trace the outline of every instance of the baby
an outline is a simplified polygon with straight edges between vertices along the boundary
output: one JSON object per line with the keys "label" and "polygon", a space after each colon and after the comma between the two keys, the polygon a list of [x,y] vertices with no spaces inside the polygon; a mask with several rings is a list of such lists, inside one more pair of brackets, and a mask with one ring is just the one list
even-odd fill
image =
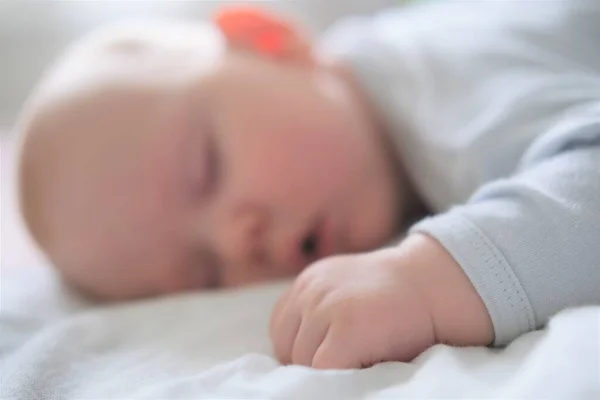
{"label": "baby", "polygon": [[[115,300],[208,288],[232,287],[299,275],[273,311],[270,335],[280,361],[322,368],[354,368],[390,360],[408,361],[438,342],[459,345],[504,345],[523,333],[543,327],[549,317],[568,307],[600,303],[600,52],[600,4],[595,0],[542,2],[423,2],[371,18],[355,18],[337,25],[317,45],[290,20],[253,9],[225,9],[211,25],[141,24],[101,31],[76,44],[47,75],[26,106],[20,125],[25,134],[20,168],[22,210],[33,237],[68,281],[91,295]],[[404,239],[390,244],[425,209],[433,215],[410,226]]]}

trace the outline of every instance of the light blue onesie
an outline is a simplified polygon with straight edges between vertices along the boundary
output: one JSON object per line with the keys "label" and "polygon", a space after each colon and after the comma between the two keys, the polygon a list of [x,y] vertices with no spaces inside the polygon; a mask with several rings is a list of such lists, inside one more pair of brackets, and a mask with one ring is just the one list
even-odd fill
{"label": "light blue onesie", "polygon": [[551,316],[565,308],[587,304],[600,304],[600,0],[546,1],[498,1],[445,1],[427,2],[369,18],[355,17],[335,26],[325,37],[323,50],[345,58],[364,87],[386,117],[389,130],[422,198],[438,214],[416,224],[411,231],[427,233],[438,239],[457,260],[481,296],[491,316],[495,331],[495,345],[505,344],[523,333],[542,327]]}

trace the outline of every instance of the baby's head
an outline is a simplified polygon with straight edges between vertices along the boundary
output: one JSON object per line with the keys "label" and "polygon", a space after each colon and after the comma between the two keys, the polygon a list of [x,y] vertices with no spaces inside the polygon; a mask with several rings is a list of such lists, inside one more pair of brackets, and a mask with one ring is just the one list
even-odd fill
{"label": "baby's head", "polygon": [[49,73],[27,106],[22,125],[25,132],[21,162],[21,202],[25,219],[33,236],[67,280],[87,292],[106,298],[129,298],[207,287],[239,285],[295,275],[310,262],[327,255],[368,250],[386,243],[396,230],[401,207],[395,165],[387,153],[380,130],[352,80],[341,67],[323,60],[294,28],[289,30],[290,51],[274,58],[226,36],[215,25],[161,24],[114,29],[93,35],[71,49]]}

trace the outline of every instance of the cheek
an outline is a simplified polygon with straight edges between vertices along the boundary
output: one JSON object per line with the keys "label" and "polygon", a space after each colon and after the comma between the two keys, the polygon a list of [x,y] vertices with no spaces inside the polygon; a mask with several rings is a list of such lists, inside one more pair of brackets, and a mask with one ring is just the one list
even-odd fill
{"label": "cheek", "polygon": [[275,128],[257,132],[251,140],[249,135],[240,145],[238,156],[240,161],[239,170],[244,172],[246,184],[252,183],[252,187],[257,193],[288,201],[300,200],[304,202],[327,200],[348,185],[349,180],[356,177],[362,156],[360,145],[348,134],[340,129],[327,126],[320,128],[311,127],[304,124],[299,125],[280,129]]}

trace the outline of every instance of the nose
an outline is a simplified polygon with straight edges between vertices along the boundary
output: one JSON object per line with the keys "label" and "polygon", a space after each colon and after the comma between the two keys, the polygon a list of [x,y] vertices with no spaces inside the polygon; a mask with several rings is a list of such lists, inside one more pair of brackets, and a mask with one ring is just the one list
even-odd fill
{"label": "nose", "polygon": [[268,216],[265,210],[257,206],[251,205],[246,205],[232,211],[228,221],[221,227],[224,231],[220,239],[222,252],[222,256],[226,262],[237,265],[243,264],[248,265],[266,264],[268,260],[266,245],[266,237],[268,226]]}

